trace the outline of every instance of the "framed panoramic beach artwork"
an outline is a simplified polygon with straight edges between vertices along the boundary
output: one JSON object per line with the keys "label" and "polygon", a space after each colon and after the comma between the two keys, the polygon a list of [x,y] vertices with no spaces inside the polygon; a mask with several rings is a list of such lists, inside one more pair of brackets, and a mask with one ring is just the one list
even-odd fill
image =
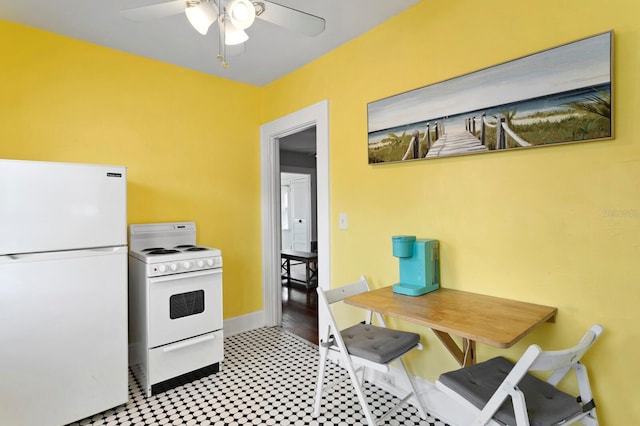
{"label": "framed panoramic beach artwork", "polygon": [[612,138],[613,127],[612,122],[612,59],[613,31],[609,31],[445,81],[368,103],[368,164],[385,163],[554,145]]}

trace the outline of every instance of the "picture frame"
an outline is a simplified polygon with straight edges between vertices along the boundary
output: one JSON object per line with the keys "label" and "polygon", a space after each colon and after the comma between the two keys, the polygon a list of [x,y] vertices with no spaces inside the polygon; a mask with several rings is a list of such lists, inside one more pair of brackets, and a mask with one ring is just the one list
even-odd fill
{"label": "picture frame", "polygon": [[444,81],[368,103],[367,107],[369,164],[380,164],[548,146],[613,138],[613,31],[611,30]]}

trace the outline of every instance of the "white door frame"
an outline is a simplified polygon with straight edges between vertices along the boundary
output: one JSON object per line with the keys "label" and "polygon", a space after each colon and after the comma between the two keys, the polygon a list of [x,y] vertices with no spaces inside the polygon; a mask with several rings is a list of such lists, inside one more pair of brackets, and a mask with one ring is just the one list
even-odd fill
{"label": "white door frame", "polygon": [[330,288],[330,236],[329,173],[329,140],[328,101],[324,100],[261,126],[261,148],[262,216],[262,253],[264,322],[266,326],[281,326],[282,315],[281,294],[281,272],[280,249],[281,244],[280,203],[280,176],[279,139],[316,125],[317,220],[318,232],[318,285],[324,289]]}

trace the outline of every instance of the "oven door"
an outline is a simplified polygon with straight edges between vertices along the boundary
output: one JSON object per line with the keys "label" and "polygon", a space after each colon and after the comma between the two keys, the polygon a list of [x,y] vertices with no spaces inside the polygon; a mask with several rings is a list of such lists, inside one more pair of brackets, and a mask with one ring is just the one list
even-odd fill
{"label": "oven door", "polygon": [[152,348],[222,329],[222,269],[214,269],[152,278],[148,278],[149,292],[149,325],[148,329],[149,337],[149,347]]}

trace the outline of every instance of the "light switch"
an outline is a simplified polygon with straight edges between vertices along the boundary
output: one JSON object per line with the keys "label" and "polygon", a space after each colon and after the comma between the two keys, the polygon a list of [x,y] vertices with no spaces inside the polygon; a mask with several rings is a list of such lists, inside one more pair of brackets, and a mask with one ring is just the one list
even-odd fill
{"label": "light switch", "polygon": [[339,216],[339,229],[343,229],[344,230],[348,228],[347,215],[346,213],[340,213]]}

